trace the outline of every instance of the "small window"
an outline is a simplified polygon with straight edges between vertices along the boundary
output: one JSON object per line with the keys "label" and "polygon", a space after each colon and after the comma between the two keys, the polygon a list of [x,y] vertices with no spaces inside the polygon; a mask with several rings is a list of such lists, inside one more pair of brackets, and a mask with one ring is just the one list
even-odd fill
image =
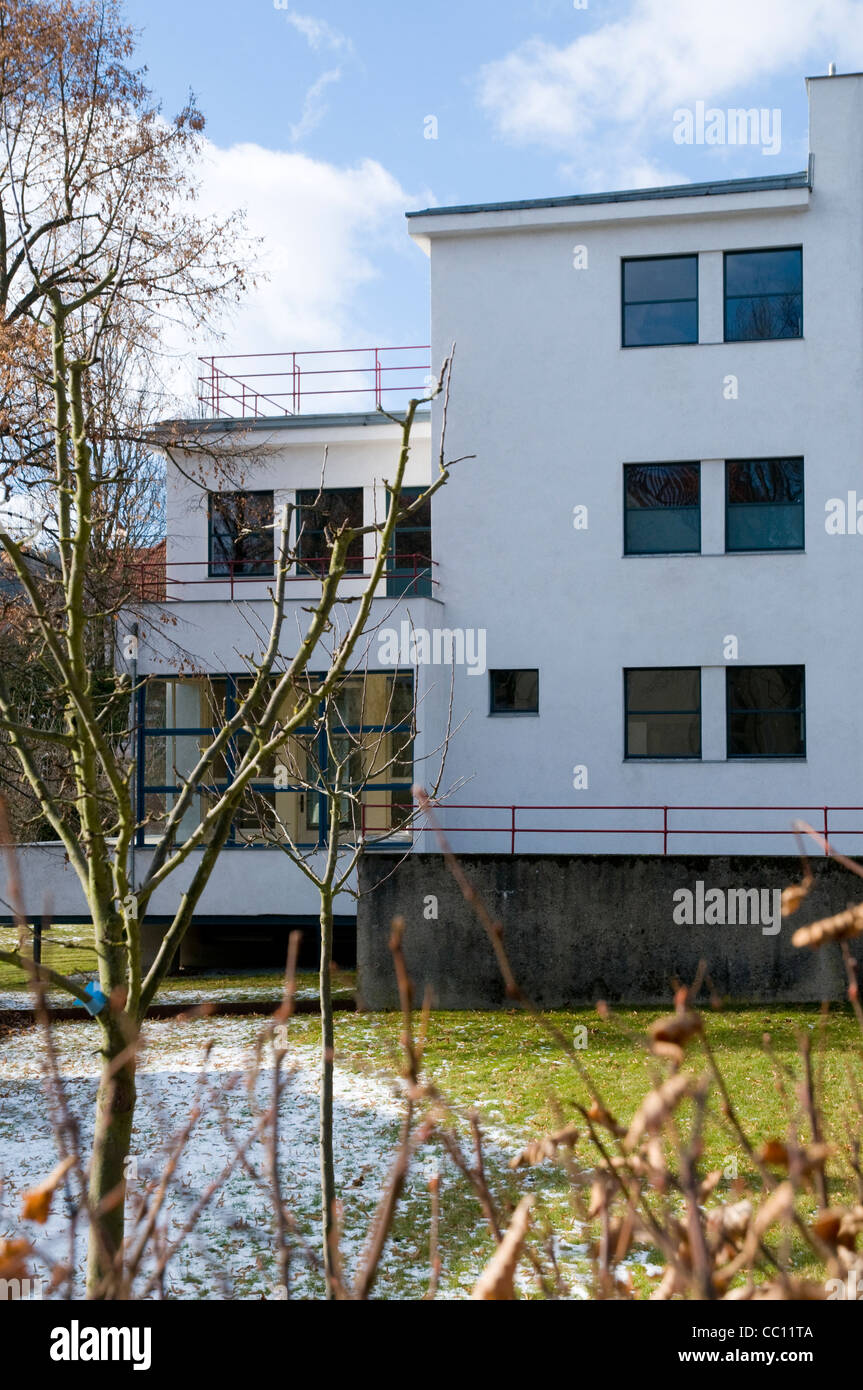
{"label": "small window", "polygon": [[626,722],[625,755],[627,759],[652,758],[701,758],[701,677],[700,668],[652,668],[630,669],[625,672]]}
{"label": "small window", "polygon": [[685,344],[698,343],[698,255],[623,260],[623,347]]}
{"label": "small window", "polygon": [[778,667],[729,667],[726,673],[727,705],[727,758],[799,758],[805,756],[805,668],[801,666],[782,666]]}
{"label": "small window", "polygon": [[625,554],[630,555],[665,553],[696,553],[700,551],[700,467],[698,463],[678,464],[624,465],[625,515]]}
{"label": "small window", "polygon": [[802,248],[725,253],[725,341],[741,341],[794,338],[802,336]]}
{"label": "small window", "polygon": [[274,571],[274,503],[272,491],[250,492],[210,493],[209,498],[209,577],[242,577],[271,576]]}
{"label": "small window", "polygon": [[[363,528],[363,492],[362,488],[348,489],[333,489],[297,491],[297,571],[302,574],[320,576],[327,572],[334,539],[337,532],[346,525],[352,528]],[[351,542],[347,557],[347,573],[363,573],[365,536],[359,535]]]}
{"label": "small window", "polygon": [[726,462],[726,551],[801,550],[804,545],[803,458],[736,460]]}
{"label": "small window", "polygon": [[490,714],[538,714],[538,669],[523,669],[519,670],[490,670]]}
{"label": "small window", "polygon": [[[431,515],[431,498],[426,498],[421,507],[403,522],[396,525],[387,566],[387,595],[392,598],[407,595],[430,596],[432,592]],[[422,494],[424,489],[408,488],[401,491],[401,509],[415,502]]]}

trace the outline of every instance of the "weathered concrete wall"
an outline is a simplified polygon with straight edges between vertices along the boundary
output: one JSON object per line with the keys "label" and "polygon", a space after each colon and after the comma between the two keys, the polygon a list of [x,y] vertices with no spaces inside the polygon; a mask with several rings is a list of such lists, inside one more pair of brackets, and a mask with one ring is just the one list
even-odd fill
{"label": "weathered concrete wall", "polygon": [[[790,943],[797,926],[841,910],[861,897],[855,878],[829,860],[811,861],[817,882],[806,904],[773,935],[764,934],[761,925],[681,925],[674,920],[676,890],[737,889],[779,890],[800,878],[800,860],[792,857],[537,856],[465,855],[460,862],[491,912],[503,924],[507,949],[521,987],[539,1006],[559,1007],[605,1000],[621,1003],[668,1003],[675,981],[691,982],[702,958],[719,995],[735,1002],[815,1001],[842,997],[845,979],[838,948],[796,949]],[[488,939],[438,855],[410,855],[399,863],[396,856],[368,855],[361,866],[357,937],[360,1008],[395,1008],[397,997],[388,943],[390,921],[399,913],[407,920],[406,957],[419,997],[430,984],[437,1008],[496,1008],[505,1002],[502,983]],[[863,960],[863,943],[851,947]]]}

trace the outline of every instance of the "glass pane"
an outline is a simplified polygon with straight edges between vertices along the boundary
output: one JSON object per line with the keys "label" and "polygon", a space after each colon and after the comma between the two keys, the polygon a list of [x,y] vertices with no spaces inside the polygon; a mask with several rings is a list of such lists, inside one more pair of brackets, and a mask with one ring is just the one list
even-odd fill
{"label": "glass pane", "polygon": [[754,505],[748,506],[736,505],[728,509],[726,547],[728,551],[747,550],[763,550],[802,549],[804,545],[804,526],[803,507],[798,505],[776,506]]}
{"label": "glass pane", "polygon": [[624,346],[693,344],[698,342],[698,311],[696,302],[664,303],[626,306],[624,313]]}
{"label": "glass pane", "polygon": [[726,300],[725,335],[727,341],[749,341],[800,337],[802,333],[802,294],[784,294],[780,295]]}
{"label": "glass pane", "polygon": [[745,667],[729,669],[727,675],[728,703],[730,711],[788,711],[802,708],[804,696],[804,668],[799,666],[779,667]]}
{"label": "glass pane", "polygon": [[803,757],[805,752],[802,714],[732,714],[729,721],[728,757]]}
{"label": "glass pane", "polygon": [[700,707],[700,671],[696,668],[652,668],[627,671],[627,711],[697,711]]}
{"label": "glass pane", "polygon": [[695,298],[697,294],[697,257],[693,256],[635,260],[624,261],[624,302],[631,304],[638,301]]}
{"label": "glass pane", "polygon": [[211,559],[210,573],[213,578],[230,576],[232,561],[234,577],[247,577],[273,574],[274,541],[273,534],[274,508],[272,492],[250,493],[210,494]]}
{"label": "glass pane", "polygon": [[650,713],[629,716],[627,722],[627,757],[698,757],[700,753],[700,714]]}
{"label": "glass pane", "polygon": [[490,672],[492,692],[492,712],[538,712],[538,670],[525,670],[500,670]]}
{"label": "glass pane", "polygon": [[697,507],[699,503],[699,490],[700,472],[698,464],[682,464],[678,465],[625,465],[626,506],[631,508],[654,507]]}
{"label": "glass pane", "polygon": [[627,554],[678,553],[697,553],[700,549],[700,522],[698,509],[687,508],[683,509],[666,508],[659,510],[627,512],[625,546]]}
{"label": "glass pane", "polygon": [[768,294],[799,294],[802,289],[802,249],[788,249],[729,253],[726,257],[726,294],[730,296],[756,296]]}
{"label": "glass pane", "polygon": [[[297,492],[297,504],[299,509],[297,550],[299,571],[307,570],[317,575],[326,573],[335,534],[345,525],[355,529],[363,526],[363,489],[357,488],[340,490],[326,489],[320,494],[311,490]],[[349,573],[362,573],[365,538],[358,535],[349,547],[347,569]]]}
{"label": "glass pane", "polygon": [[766,459],[758,460],[729,462],[727,466],[728,503],[797,503],[803,500],[803,459]]}

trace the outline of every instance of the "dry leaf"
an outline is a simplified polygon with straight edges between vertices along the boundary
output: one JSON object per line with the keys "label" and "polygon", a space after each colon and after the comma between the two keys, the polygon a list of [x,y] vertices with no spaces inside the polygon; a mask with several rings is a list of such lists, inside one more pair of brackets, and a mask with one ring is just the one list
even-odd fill
{"label": "dry leaf", "polygon": [[54,1193],[58,1185],[74,1163],[74,1158],[69,1156],[55,1167],[51,1174],[39,1185],[22,1193],[22,1218],[34,1221],[43,1225],[47,1222]]}
{"label": "dry leaf", "polygon": [[533,1202],[532,1196],[526,1196],[519,1202],[503,1239],[474,1286],[470,1298],[475,1301],[510,1301],[515,1299],[514,1278],[529,1224],[530,1209]]}

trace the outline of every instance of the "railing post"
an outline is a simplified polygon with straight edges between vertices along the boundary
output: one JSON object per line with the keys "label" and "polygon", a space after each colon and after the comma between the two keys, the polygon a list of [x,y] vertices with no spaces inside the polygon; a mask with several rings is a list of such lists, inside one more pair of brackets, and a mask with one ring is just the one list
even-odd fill
{"label": "railing post", "polygon": [[823,833],[825,844],[825,855],[829,856],[830,852],[829,844],[828,825],[828,812],[829,808],[825,806],[823,809]]}
{"label": "railing post", "polygon": [[668,851],[668,807],[664,805],[663,810],[663,855],[666,856]]}
{"label": "railing post", "polygon": [[517,808],[513,805],[511,808],[511,855],[515,855],[516,827],[516,812]]}
{"label": "railing post", "polygon": [[382,405],[381,393],[381,375],[379,355],[379,350],[376,346],[374,350],[375,364],[375,398],[377,407]]}
{"label": "railing post", "polygon": [[232,558],[229,562],[230,590],[230,595],[232,601],[234,598],[234,570],[235,562]]}

